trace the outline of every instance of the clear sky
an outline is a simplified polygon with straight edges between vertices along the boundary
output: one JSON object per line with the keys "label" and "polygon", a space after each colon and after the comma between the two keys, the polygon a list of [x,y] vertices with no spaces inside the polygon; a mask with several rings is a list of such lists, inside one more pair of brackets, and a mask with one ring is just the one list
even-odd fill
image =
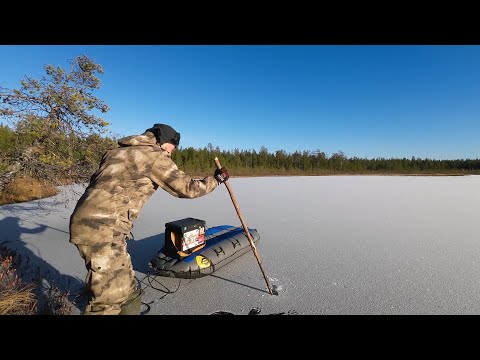
{"label": "clear sky", "polygon": [[111,124],[109,128],[116,136],[139,134],[155,123],[168,123],[182,134],[181,146],[199,148],[211,143],[223,150],[267,148],[271,153],[282,148],[288,152],[319,149],[329,155],[340,150],[348,157],[374,158],[379,157],[449,159],[480,158],[480,46],[454,45],[411,45],[130,45],[1,45],[0,50],[0,87],[19,88],[21,79],[26,75],[39,78],[44,74],[43,65],[50,64],[68,69],[67,60],[84,54],[103,66],[105,73],[99,76],[103,87],[94,93],[112,108],[103,117]]}

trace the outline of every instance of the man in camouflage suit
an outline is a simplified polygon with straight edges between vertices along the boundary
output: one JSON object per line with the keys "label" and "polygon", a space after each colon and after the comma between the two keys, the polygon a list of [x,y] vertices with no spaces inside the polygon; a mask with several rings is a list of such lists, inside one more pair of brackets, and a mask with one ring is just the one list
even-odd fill
{"label": "man in camouflage suit", "polygon": [[132,227],[132,221],[136,219],[145,203],[159,187],[176,197],[185,198],[197,198],[212,192],[221,183],[229,179],[229,175],[225,168],[215,170],[214,175],[206,177],[202,180],[192,178],[179,169],[171,158],[171,152],[179,145],[180,135],[170,126],[163,124],[155,124],[152,128],[148,129],[141,135],[128,136],[118,141],[119,147],[107,151],[103,156],[98,169],[92,176],[88,187],[78,202],[70,219],[70,242],[76,245],[87,269],[86,285],[89,295],[89,301],[83,314],[121,314],[123,309],[134,299],[138,299],[142,290],[136,288],[134,272],[126,243]]}

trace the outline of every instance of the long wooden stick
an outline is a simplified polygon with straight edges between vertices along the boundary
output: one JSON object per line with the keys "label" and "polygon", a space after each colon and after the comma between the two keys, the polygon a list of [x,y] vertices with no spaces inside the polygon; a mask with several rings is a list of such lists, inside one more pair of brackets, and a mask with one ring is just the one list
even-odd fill
{"label": "long wooden stick", "polygon": [[[258,263],[262,272],[264,278],[267,285],[268,290],[271,295],[273,295],[267,276],[263,267],[261,263],[260,258],[253,240],[246,224],[241,213],[234,194],[227,180],[224,183],[229,193],[237,213],[250,244],[251,247]],[[217,157],[215,157],[215,162],[218,169],[221,169],[222,167]]]}

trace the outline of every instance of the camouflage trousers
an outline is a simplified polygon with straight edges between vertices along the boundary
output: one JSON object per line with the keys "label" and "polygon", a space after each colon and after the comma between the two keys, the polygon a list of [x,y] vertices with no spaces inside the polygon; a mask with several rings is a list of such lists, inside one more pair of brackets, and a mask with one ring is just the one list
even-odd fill
{"label": "camouflage trousers", "polygon": [[121,306],[135,290],[135,276],[130,256],[127,251],[126,239],[122,238],[116,238],[110,243],[88,246],[76,244],[82,258],[84,259],[86,268],[88,272],[85,280],[87,289],[89,293],[89,301],[83,313],[85,315],[118,315],[121,310]]}

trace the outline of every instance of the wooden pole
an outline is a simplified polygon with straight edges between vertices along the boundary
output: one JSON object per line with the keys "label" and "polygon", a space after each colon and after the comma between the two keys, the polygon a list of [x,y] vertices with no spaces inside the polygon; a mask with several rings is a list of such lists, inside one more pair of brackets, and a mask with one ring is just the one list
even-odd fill
{"label": "wooden pole", "polygon": [[[260,258],[253,240],[246,224],[241,213],[234,194],[228,181],[225,181],[224,183],[229,193],[237,213],[240,220],[249,242],[253,252],[259,265],[266,283],[267,284],[267,288],[270,294],[273,295],[272,289],[271,288],[265,271],[261,263]],[[222,167],[217,157],[215,157],[215,163],[218,169],[221,169]]]}

